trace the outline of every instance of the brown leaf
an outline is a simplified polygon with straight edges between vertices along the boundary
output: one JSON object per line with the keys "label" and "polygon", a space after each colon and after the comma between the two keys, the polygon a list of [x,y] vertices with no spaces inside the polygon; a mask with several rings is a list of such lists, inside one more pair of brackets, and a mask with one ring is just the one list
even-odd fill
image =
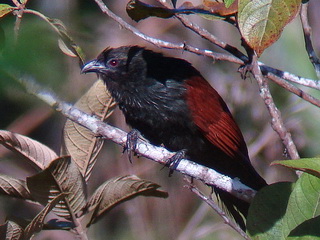
{"label": "brown leaf", "polygon": [[178,8],[171,9],[164,7],[160,7],[148,4],[138,0],[132,0],[128,2],[126,9],[127,13],[131,18],[137,22],[141,20],[149,17],[168,18],[174,17],[177,14],[196,14],[207,19],[213,20],[214,19],[218,19],[222,18],[222,17],[206,9],[202,5],[196,7],[190,2],[185,2]]}
{"label": "brown leaf", "polygon": [[206,9],[213,13],[218,15],[221,16],[228,16],[236,14],[238,10],[238,0],[236,0],[228,7],[227,8],[224,2],[218,2],[215,0],[203,0],[204,9]]}
{"label": "brown leaf", "polygon": [[238,24],[242,36],[250,47],[255,50],[258,56],[260,56],[264,50],[272,44],[279,39],[284,28],[289,22],[293,20],[299,11],[301,4],[301,0],[269,0],[259,1],[243,0],[239,0]]}
{"label": "brown leaf", "polygon": [[[89,130],[70,120],[67,120],[64,129],[64,144],[65,149],[63,150],[66,155],[71,155],[72,158],[78,166],[86,181],[89,179],[93,167],[96,161],[97,156],[100,151],[103,144],[103,139],[99,138]],[[106,120],[112,113],[116,105],[106,88],[105,83],[101,80],[97,80],[94,84],[77,102],[75,106],[85,112],[97,116],[101,120]]]}
{"label": "brown leaf", "polygon": [[168,196],[167,192],[157,190],[160,186],[153,182],[141,179],[134,175],[127,175],[129,176],[118,177],[110,179],[104,183],[95,191],[87,205],[88,211],[94,211],[88,226],[96,222],[100,218],[108,211],[119,204],[126,201],[138,196],[150,196],[166,198]]}
{"label": "brown leaf", "polygon": [[23,232],[24,232],[22,227],[21,227],[16,223],[12,221],[7,221],[5,224],[0,226],[0,239],[11,240],[19,240],[23,238]]}
{"label": "brown leaf", "polygon": [[57,215],[62,217],[69,218],[70,216],[70,211],[76,213],[83,209],[86,203],[86,186],[82,176],[78,168],[74,162],[68,157],[60,157],[52,162],[48,168],[41,172],[33,176],[27,178],[27,185],[33,198],[43,205],[45,205],[50,202],[57,196],[62,193],[68,193],[68,196],[57,205],[53,210]]}
{"label": "brown leaf", "polygon": [[45,218],[50,211],[54,208],[56,204],[58,204],[60,200],[61,200],[68,195],[66,193],[62,193],[57,196],[49,203],[45,206],[42,210],[28,225],[25,229],[24,232],[24,239],[28,240],[29,239],[36,233],[41,231],[43,227]]}
{"label": "brown leaf", "polygon": [[22,180],[16,179],[12,177],[1,174],[0,175],[0,194],[9,195],[7,196],[24,199],[33,200],[32,196],[30,194],[29,190],[27,189],[26,182]]}
{"label": "brown leaf", "polygon": [[127,5],[126,8],[127,13],[133,20],[137,21],[137,22],[141,20],[152,16],[154,17],[165,18],[169,18],[173,17],[176,12],[176,9],[172,9],[150,5],[142,2],[138,0],[130,0]]}
{"label": "brown leaf", "polygon": [[28,160],[28,164],[29,163],[38,170],[42,170],[50,164],[52,160],[58,157],[56,153],[52,150],[46,146],[32,139],[22,135],[3,130],[0,130],[0,143],[7,148],[16,153],[24,159]]}

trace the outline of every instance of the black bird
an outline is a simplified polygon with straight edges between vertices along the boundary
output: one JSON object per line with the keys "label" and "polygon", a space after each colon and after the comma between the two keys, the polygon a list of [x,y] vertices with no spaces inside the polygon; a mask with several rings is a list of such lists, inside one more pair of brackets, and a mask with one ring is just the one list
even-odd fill
{"label": "black bird", "polygon": [[[265,181],[255,170],[250,163],[247,147],[241,132],[233,118],[225,102],[217,92],[190,63],[184,60],[165,56],[138,46],[124,46],[117,48],[107,48],[95,59],[83,66],[82,73],[96,72],[105,83],[107,88],[118,104],[124,115],[127,123],[133,128],[137,130],[154,145],[164,145],[169,151],[177,151],[186,150],[186,158],[213,169],[232,178],[239,178],[242,183],[254,189],[258,190],[267,185]],[[216,187],[215,191],[241,228],[245,230],[245,220],[248,212],[249,204]]]}

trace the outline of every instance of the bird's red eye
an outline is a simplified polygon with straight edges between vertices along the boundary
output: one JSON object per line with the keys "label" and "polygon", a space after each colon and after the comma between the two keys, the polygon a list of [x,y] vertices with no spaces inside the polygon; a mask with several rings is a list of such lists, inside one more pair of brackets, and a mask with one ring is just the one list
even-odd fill
{"label": "bird's red eye", "polygon": [[119,63],[118,60],[114,59],[110,59],[112,60],[109,60],[108,64],[112,67],[116,67],[118,64]]}

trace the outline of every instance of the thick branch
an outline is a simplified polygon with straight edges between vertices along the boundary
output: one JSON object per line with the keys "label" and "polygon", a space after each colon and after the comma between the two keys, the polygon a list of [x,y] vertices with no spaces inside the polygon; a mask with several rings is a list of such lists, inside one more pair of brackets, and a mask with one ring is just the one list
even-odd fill
{"label": "thick branch", "polygon": [[[71,120],[87,128],[97,135],[109,139],[118,144],[124,146],[127,138],[127,133],[117,128],[111,126],[101,121],[95,117],[85,113],[69,104],[63,102],[58,99],[55,94],[47,90],[43,90],[41,87],[31,80],[22,79],[21,81],[30,93],[36,96],[51,106]],[[188,160],[183,159],[175,170],[183,174],[202,181],[206,184],[217,187],[245,201],[250,202],[254,196],[256,192],[243,184],[238,179],[232,179],[213,170]],[[140,155],[164,165],[166,164],[168,159],[174,155],[174,153],[170,152],[164,148],[154,146],[142,140],[138,140],[136,152]]]}

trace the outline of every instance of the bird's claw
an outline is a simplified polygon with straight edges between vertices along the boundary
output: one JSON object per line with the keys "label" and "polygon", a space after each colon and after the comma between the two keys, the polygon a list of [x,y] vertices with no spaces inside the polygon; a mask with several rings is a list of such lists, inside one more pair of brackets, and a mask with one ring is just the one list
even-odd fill
{"label": "bird's claw", "polygon": [[137,146],[137,142],[140,135],[141,135],[139,131],[135,129],[132,129],[127,135],[127,139],[124,147],[123,152],[127,151],[128,153],[128,157],[131,164],[132,162],[132,154],[136,155],[135,154],[135,151]]}
{"label": "bird's claw", "polygon": [[170,171],[169,172],[169,176],[171,176],[178,166],[181,160],[185,158],[186,156],[186,150],[184,149],[182,150],[180,150],[173,155],[173,156],[168,159],[166,164],[164,165],[168,167],[169,167]]}

